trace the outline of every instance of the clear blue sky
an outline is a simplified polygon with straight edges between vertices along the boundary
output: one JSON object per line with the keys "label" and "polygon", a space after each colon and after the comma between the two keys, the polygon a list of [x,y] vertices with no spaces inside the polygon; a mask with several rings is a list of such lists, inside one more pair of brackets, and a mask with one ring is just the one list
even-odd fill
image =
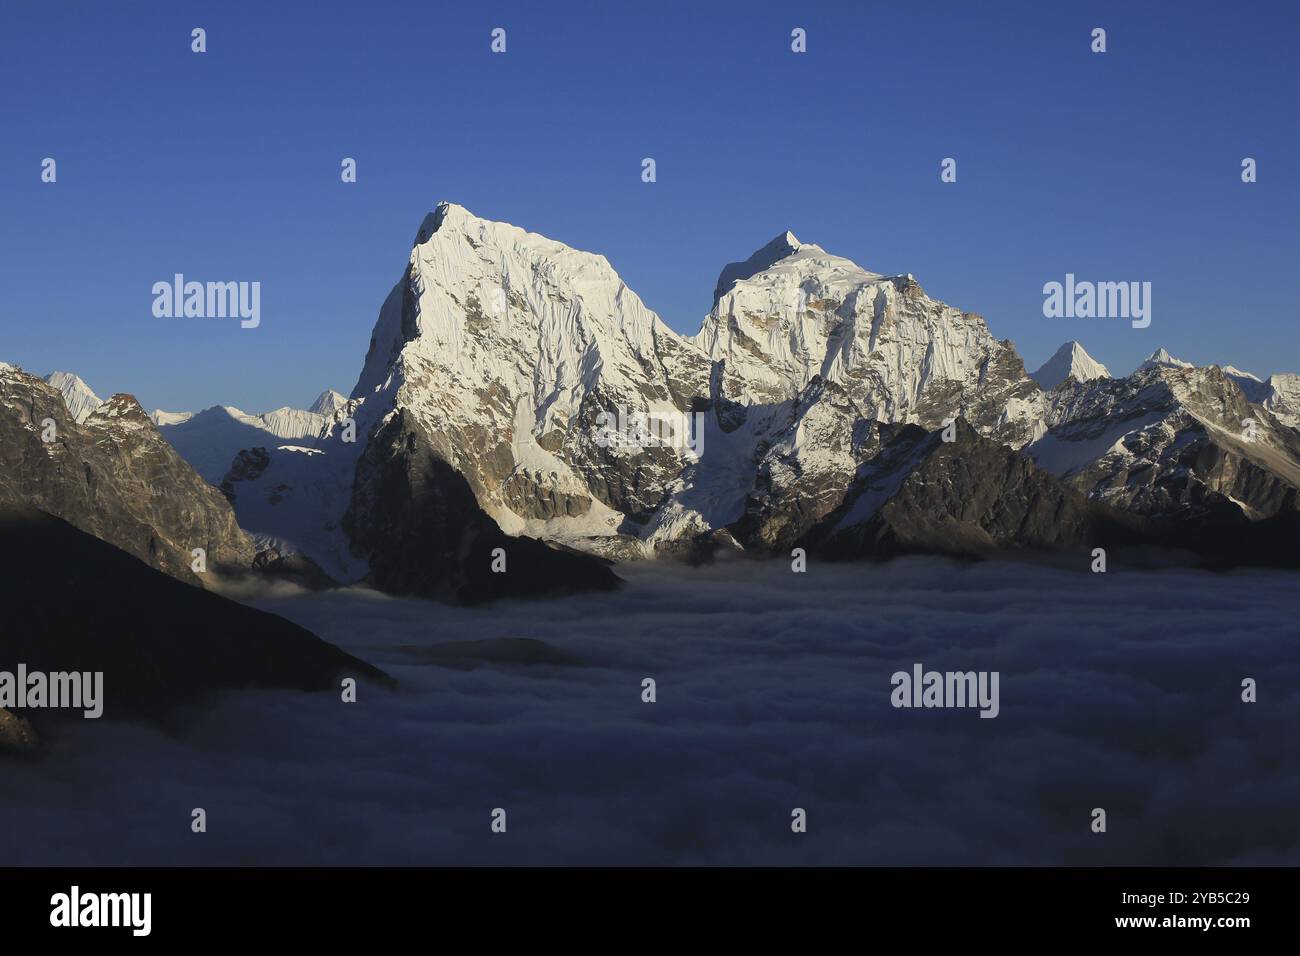
{"label": "clear blue sky", "polygon": [[[402,272],[419,220],[441,198],[607,256],[633,289],[676,330],[696,332],[720,269],[786,229],[877,272],[914,272],[931,295],[985,316],[995,335],[1014,339],[1031,370],[1070,337],[1120,373],[1160,345],[1195,363],[1226,362],[1260,374],[1300,370],[1300,124],[1296,123],[1300,4],[987,2],[687,3],[93,2],[6,0],[0,40],[0,248],[4,279],[0,358],[38,372],[75,370],[102,395],[130,390],[149,408],[194,409],[222,402],[254,411],[310,401],[322,388],[352,389],[381,300]],[[1123,320],[1043,318],[1041,286],[1070,272],[1081,278],[1153,282],[1153,325],[1136,331]],[[150,286],[178,271],[196,279],[261,281],[263,324],[154,318]],[[358,159],[359,183],[340,183],[342,157]],[[1258,159],[1259,183],[1240,183],[1242,157]],[[1108,53],[1089,52],[1092,27],[1108,29]],[[940,183],[940,160],[958,159],[958,183]],[[508,53],[490,54],[489,32],[507,29]],[[190,53],[192,27],[207,29],[208,53]],[[808,30],[808,54],[789,51],[794,26]],[[40,161],[57,159],[58,183],[40,183]],[[640,182],[640,160],[657,159],[658,183]]]}

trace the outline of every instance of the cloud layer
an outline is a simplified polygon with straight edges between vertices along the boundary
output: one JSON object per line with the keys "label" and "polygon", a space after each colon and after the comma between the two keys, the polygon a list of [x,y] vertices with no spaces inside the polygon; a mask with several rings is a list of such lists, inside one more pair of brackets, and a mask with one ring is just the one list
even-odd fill
{"label": "cloud layer", "polygon": [[[968,565],[906,558],[882,565],[817,566],[797,575],[781,562],[620,568],[630,585],[620,593],[462,610],[355,590],[319,595],[266,595],[252,602],[297,622],[399,677],[397,693],[363,685],[356,705],[328,695],[252,692],[225,697],[178,734],[104,720],[72,725],[41,762],[6,766],[1,843],[6,860],[22,864],[543,864],[1141,864],[1300,863],[1299,657],[1292,627],[1300,601],[1293,574],[1120,570],[1105,575],[1004,562]],[[1001,716],[979,720],[976,710],[907,710],[890,707],[890,675],[917,662],[936,670],[999,670]],[[538,639],[579,662],[442,667],[408,648],[502,636]],[[1259,703],[1240,702],[1243,677],[1259,681]],[[193,807],[207,810],[208,833],[189,832]],[[1090,832],[1092,808],[1107,809],[1108,833]],[[806,808],[808,833],[791,834],[790,812]],[[490,833],[490,812],[507,809],[507,833]],[[642,678],[656,679],[658,703],[641,703]]]}

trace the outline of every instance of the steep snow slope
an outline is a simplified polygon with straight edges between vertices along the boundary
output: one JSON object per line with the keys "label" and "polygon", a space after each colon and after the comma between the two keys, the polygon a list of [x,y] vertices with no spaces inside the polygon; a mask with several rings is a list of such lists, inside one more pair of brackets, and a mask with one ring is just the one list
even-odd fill
{"label": "steep snow slope", "polygon": [[77,423],[84,422],[102,401],[81,378],[72,373],[56,371],[45,377],[44,379],[60,391],[70,414]]}

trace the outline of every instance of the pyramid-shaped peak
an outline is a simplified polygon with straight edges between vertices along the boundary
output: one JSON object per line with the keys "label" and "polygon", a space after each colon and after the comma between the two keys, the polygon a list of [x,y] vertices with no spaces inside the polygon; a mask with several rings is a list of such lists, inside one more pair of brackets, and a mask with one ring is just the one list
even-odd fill
{"label": "pyramid-shaped peak", "polygon": [[308,409],[312,413],[329,416],[347,403],[347,398],[340,393],[331,389],[327,389],[318,396]]}
{"label": "pyramid-shaped peak", "polygon": [[1092,358],[1080,343],[1072,340],[1065,343],[1037,370],[1029,375],[1044,389],[1049,390],[1056,388],[1070,378],[1080,382],[1110,377],[1109,373],[1105,366]]}
{"label": "pyramid-shaped peak", "polygon": [[1156,367],[1192,368],[1193,364],[1174,357],[1165,347],[1160,347],[1151,354],[1139,367],[1138,371]]}

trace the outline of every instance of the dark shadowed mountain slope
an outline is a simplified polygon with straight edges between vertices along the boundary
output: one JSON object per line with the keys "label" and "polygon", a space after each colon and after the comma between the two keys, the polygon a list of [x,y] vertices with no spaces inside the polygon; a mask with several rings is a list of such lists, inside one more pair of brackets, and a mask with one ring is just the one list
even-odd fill
{"label": "dark shadowed mountain slope", "polygon": [[[437,453],[423,427],[405,408],[392,415],[373,435],[358,463],[352,501],[343,523],[357,551],[369,560],[368,584],[388,593],[429,597],[468,605],[497,598],[611,589],[620,581],[605,563],[591,556],[567,553],[530,538],[507,536],[479,505],[468,482]],[[495,549],[503,551],[504,571],[493,571]]]}
{"label": "dark shadowed mountain slope", "polygon": [[1107,509],[1038,467],[1012,449],[985,438],[960,419],[955,422],[952,442],[942,441],[943,431],[928,433],[916,426],[904,426],[883,451],[861,470],[842,506],[811,530],[803,542],[835,558],[920,552],[974,557],[1007,548],[1079,549],[1137,542],[1143,529],[1141,519]]}
{"label": "dark shadowed mountain slope", "polygon": [[269,687],[314,690],[338,689],[341,676],[389,682],[385,673],[323,641],[297,625],[171,578],[59,519],[25,506],[0,507],[0,604],[4,609],[4,627],[0,629],[0,669],[11,671],[21,662],[31,671],[103,671],[104,717],[159,717],[177,706],[197,703],[205,693],[236,688]]}

